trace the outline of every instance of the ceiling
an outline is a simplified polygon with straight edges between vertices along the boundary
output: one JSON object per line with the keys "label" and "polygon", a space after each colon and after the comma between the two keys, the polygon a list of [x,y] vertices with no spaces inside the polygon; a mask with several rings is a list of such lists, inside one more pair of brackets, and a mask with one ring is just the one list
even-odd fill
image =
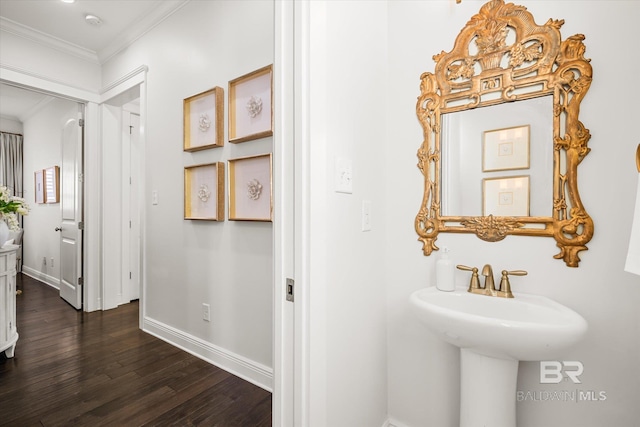
{"label": "ceiling", "polygon": [[[0,0],[0,29],[68,52],[99,64],[103,63],[145,33],[185,4],[189,0],[76,0],[72,5],[59,0]],[[0,83],[0,117],[23,121],[51,99],[46,95],[37,93]],[[99,17],[101,25],[93,25],[87,22],[85,15],[93,15]]]}

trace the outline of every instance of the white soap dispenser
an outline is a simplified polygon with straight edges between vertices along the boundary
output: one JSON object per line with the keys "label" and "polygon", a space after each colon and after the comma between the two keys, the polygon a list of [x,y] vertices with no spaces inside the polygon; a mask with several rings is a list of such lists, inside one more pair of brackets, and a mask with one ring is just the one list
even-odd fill
{"label": "white soap dispenser", "polygon": [[454,291],[455,287],[455,274],[454,263],[449,257],[449,250],[447,247],[443,247],[441,256],[436,263],[436,287],[441,291]]}

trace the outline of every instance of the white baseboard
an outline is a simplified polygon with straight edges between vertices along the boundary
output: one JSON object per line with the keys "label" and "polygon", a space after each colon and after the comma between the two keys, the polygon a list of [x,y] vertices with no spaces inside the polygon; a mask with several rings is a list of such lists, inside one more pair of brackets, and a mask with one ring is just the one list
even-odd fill
{"label": "white baseboard", "polygon": [[41,272],[24,265],[23,265],[22,269],[22,273],[30,277],[40,281],[58,290],[60,289],[60,279],[54,277]]}
{"label": "white baseboard", "polygon": [[273,392],[273,369],[210,343],[151,318],[145,317],[143,321],[143,330],[148,333],[214,365],[270,392]]}
{"label": "white baseboard", "polygon": [[409,427],[407,425],[395,420],[392,418],[388,418],[384,423],[382,427]]}

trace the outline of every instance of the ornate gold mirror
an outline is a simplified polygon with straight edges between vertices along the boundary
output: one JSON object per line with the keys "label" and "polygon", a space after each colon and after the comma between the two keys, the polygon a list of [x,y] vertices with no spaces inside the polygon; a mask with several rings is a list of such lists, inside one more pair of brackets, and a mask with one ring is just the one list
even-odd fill
{"label": "ornate gold mirror", "polygon": [[424,176],[424,192],[421,207],[414,223],[426,256],[438,249],[435,242],[440,232],[474,233],[483,240],[491,242],[499,241],[510,235],[543,236],[555,238],[560,251],[555,258],[564,260],[569,267],[578,267],[579,255],[593,236],[593,222],[582,204],[578,189],[578,166],[590,150],[587,146],[591,134],[579,120],[580,103],[591,85],[592,68],[585,56],[584,36],[579,34],[562,41],[560,31],[564,21],[550,19],[542,26],[536,24],[532,15],[526,8],[499,0],[492,0],[485,4],[459,33],[452,51],[434,55],[435,71],[422,73],[416,112],[423,129],[423,141],[418,153],[418,166]]}

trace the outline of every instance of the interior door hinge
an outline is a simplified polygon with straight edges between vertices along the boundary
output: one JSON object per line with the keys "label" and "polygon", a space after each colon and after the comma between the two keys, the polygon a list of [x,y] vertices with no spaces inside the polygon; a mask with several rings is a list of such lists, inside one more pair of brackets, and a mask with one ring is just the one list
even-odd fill
{"label": "interior door hinge", "polygon": [[79,125],[79,127],[84,127],[85,122],[84,119],[79,119],[78,123]]}
{"label": "interior door hinge", "polygon": [[79,277],[78,280],[78,282],[77,282],[79,286],[82,286],[83,284],[83,277]]}
{"label": "interior door hinge", "polygon": [[295,284],[294,279],[288,278],[286,280],[286,300],[292,302],[294,302],[294,286]]}
{"label": "interior door hinge", "polygon": [[82,222],[78,222],[78,229],[80,230],[84,230],[84,223]]}

